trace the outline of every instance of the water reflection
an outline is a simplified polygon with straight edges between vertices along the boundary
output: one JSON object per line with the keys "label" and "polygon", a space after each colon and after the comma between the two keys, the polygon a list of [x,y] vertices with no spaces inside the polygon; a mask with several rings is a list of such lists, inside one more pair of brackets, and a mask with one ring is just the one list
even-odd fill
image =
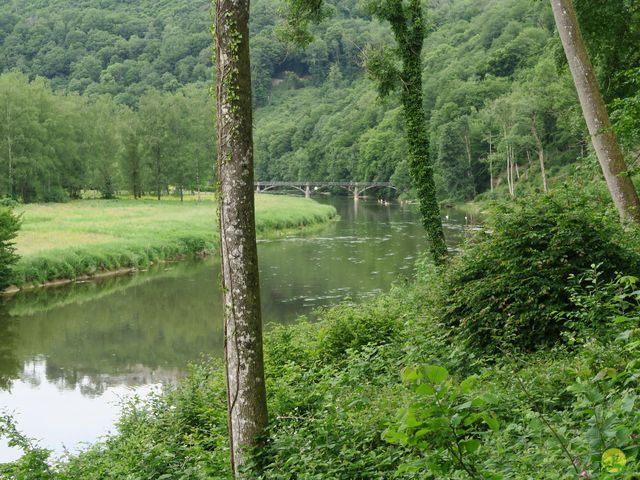
{"label": "water reflection", "polygon": [[[117,277],[21,294],[12,299],[0,314],[0,390],[0,406],[18,412],[21,427],[30,435],[44,439],[43,445],[58,451],[63,443],[71,447],[78,441],[91,441],[108,430],[112,424],[117,407],[111,405],[119,396],[148,389],[152,385],[175,382],[184,372],[188,362],[197,361],[202,354],[222,356],[222,311],[217,260],[212,259],[164,265],[133,276]],[[324,199],[338,208],[341,219],[314,235],[259,242],[264,323],[294,322],[299,314],[311,315],[314,308],[334,304],[347,298],[357,301],[385,290],[401,275],[410,276],[417,255],[427,249],[415,207],[343,199]],[[451,246],[456,245],[465,231],[464,212],[447,211],[446,234]],[[80,412],[95,411],[90,421],[69,409],[70,404]],[[15,454],[0,446],[0,462]],[[67,423],[62,429],[52,418],[66,417]]]}
{"label": "water reflection", "polygon": [[0,301],[0,390],[4,390],[10,387],[11,381],[19,377],[19,372],[22,365],[16,355],[16,335],[15,328],[16,320],[8,314],[8,307]]}

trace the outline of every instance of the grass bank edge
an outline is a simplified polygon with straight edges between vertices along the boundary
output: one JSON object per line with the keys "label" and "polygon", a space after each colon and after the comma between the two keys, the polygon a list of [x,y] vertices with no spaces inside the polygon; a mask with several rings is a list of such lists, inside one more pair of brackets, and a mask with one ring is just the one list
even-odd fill
{"label": "grass bank edge", "polygon": [[[44,286],[56,286],[76,281],[130,273],[164,262],[179,261],[186,258],[205,257],[216,252],[218,247],[218,235],[214,224],[214,228],[203,228],[179,232],[172,228],[148,238],[132,238],[92,245],[55,248],[23,256],[15,267],[13,285],[2,293],[9,294]],[[308,232],[320,228],[338,217],[334,207],[309,201],[309,208],[301,211],[293,209],[284,210],[270,205],[256,208],[256,231],[259,239],[267,239]],[[152,201],[142,201],[132,202],[116,200],[109,205],[122,205],[124,209],[129,205],[159,205]],[[300,198],[282,197],[277,202],[301,202]],[[180,205],[172,202],[167,208],[175,208]],[[214,211],[215,202],[207,202]]]}

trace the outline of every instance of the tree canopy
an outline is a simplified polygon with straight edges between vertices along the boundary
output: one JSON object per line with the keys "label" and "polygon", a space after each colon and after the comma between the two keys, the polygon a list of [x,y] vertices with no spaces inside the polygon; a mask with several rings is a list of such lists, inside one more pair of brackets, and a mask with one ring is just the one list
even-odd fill
{"label": "tree canopy", "polygon": [[[208,2],[85,0],[79,2],[11,0],[0,5],[0,171],[0,195],[11,195],[24,201],[56,200],[77,196],[81,190],[94,189],[107,196],[120,191],[154,194],[209,187],[213,181],[213,144],[208,116],[212,109],[205,99],[212,79]],[[517,195],[527,190],[545,188],[538,160],[542,152],[550,187],[569,164],[589,154],[586,131],[547,2],[516,0],[445,0],[428,2],[425,46],[422,53],[423,101],[439,200],[467,200],[491,190]],[[374,19],[358,0],[330,1],[316,13],[325,20],[313,26],[305,50],[287,43],[281,0],[255,0],[251,13],[251,56],[255,113],[256,179],[265,180],[392,181],[402,188],[408,184],[408,150],[397,92],[381,104],[376,99],[377,87],[365,74],[363,52],[393,43],[390,25]],[[633,1],[575,0],[580,20],[627,156],[638,150],[638,82],[640,65],[635,40],[640,30],[640,17]],[[154,120],[185,141],[163,144],[160,156],[153,157],[163,133],[149,124],[154,102],[163,114]],[[619,26],[619,35],[599,27],[601,18],[612,18],[605,23]]]}

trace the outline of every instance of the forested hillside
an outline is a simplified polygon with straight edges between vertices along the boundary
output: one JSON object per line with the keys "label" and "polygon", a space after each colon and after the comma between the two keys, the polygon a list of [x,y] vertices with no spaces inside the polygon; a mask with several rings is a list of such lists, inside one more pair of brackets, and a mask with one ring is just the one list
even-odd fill
{"label": "forested hillside", "polygon": [[[213,136],[209,116],[212,108],[205,99],[212,79],[209,2],[150,0],[131,2],[114,0],[54,1],[11,0],[0,6],[0,169],[0,193],[25,201],[71,199],[89,188],[108,198],[125,189],[136,196],[211,187],[213,183]],[[431,153],[437,167],[437,181],[441,199],[466,200],[495,187],[514,196],[526,188],[544,188],[541,166],[552,184],[562,167],[589,153],[585,130],[558,40],[548,2],[521,0],[431,0],[431,30],[423,54],[426,108],[430,114]],[[402,188],[408,186],[405,143],[397,98],[379,102],[373,83],[367,79],[363,63],[368,50],[390,44],[389,28],[370,18],[355,0],[333,1],[332,16],[314,29],[314,40],[303,52],[283,40],[279,0],[256,0],[251,17],[257,177],[262,180],[391,180]],[[595,0],[576,1],[604,89],[629,152],[637,144],[639,40],[639,10],[635,2],[624,0],[603,4]],[[603,29],[601,25],[620,25],[615,29]],[[615,22],[621,15],[630,21]]]}

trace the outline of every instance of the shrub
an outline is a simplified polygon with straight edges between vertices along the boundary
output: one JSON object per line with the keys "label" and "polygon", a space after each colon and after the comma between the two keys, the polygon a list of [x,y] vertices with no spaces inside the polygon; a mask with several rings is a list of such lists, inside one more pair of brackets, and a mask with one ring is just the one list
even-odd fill
{"label": "shrub", "polygon": [[475,236],[452,263],[445,277],[445,292],[446,322],[472,346],[486,352],[508,349],[532,350],[542,345],[555,343],[560,337],[564,321],[556,313],[574,309],[567,288],[569,277],[583,274],[594,264],[601,264],[602,279],[612,279],[617,271],[637,272],[640,261],[639,254],[626,244],[619,242],[625,235],[615,216],[582,198],[574,192],[559,192],[551,195],[532,196],[497,208],[485,231]]}
{"label": "shrub", "polygon": [[17,262],[18,257],[15,253],[15,249],[13,240],[17,235],[20,225],[20,219],[9,209],[0,208],[0,292],[11,284],[13,277],[13,265]]}
{"label": "shrub", "polygon": [[345,358],[350,350],[357,351],[368,345],[383,345],[397,340],[402,332],[402,322],[398,315],[393,315],[398,308],[393,297],[384,295],[357,307],[347,304],[342,304],[321,312],[323,327],[320,332],[319,348],[321,357],[328,361],[335,361]]}
{"label": "shrub", "polygon": [[17,201],[9,197],[2,197],[4,198],[0,198],[0,207],[14,208],[18,206],[19,204]]}

